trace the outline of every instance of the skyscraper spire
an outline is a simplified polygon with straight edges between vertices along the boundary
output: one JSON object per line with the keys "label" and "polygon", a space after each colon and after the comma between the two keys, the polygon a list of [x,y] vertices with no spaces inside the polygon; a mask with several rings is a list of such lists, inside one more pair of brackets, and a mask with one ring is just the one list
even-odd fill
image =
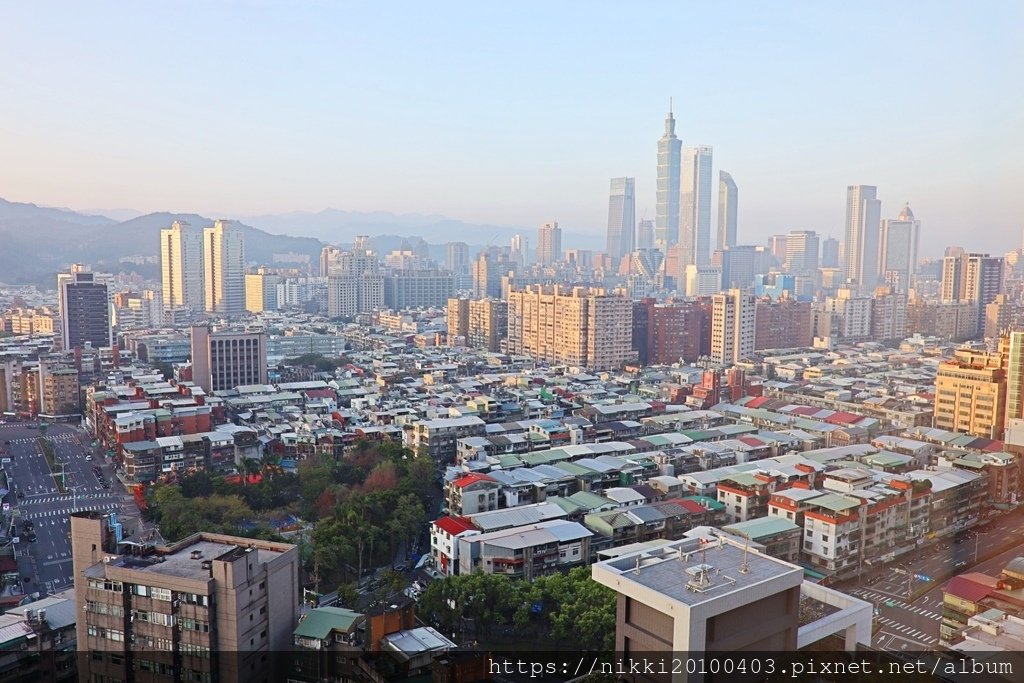
{"label": "skyscraper spire", "polygon": [[673,114],[673,106],[672,97],[670,97],[670,105],[667,117],[665,121],[665,135],[663,139],[673,139],[676,137],[674,132],[675,128],[675,120]]}

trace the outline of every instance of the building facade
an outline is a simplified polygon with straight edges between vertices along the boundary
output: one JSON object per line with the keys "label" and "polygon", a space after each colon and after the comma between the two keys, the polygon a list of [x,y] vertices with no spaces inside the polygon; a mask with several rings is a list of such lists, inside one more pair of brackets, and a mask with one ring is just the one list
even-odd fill
{"label": "building facade", "polygon": [[160,230],[160,239],[162,300],[165,311],[180,308],[186,308],[192,311],[202,311],[205,305],[203,279],[204,274],[203,261],[203,237],[198,229],[194,229],[187,221],[175,220],[170,227]]}
{"label": "building facade", "polygon": [[191,341],[193,381],[207,392],[221,391],[244,385],[266,384],[268,380],[266,335],[261,332],[213,331],[205,325],[196,325],[191,328]]}
{"label": "building facade", "polygon": [[213,226],[205,228],[203,232],[203,249],[205,304],[206,311],[223,315],[233,315],[242,313],[245,309],[245,260],[244,235],[231,221],[217,220]]}

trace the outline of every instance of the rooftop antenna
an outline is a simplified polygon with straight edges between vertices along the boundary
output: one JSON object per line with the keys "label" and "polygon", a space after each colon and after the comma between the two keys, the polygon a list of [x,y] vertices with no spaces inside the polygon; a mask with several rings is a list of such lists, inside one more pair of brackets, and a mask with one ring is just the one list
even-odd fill
{"label": "rooftop antenna", "polygon": [[746,574],[750,572],[750,569],[748,561],[749,539],[747,539],[744,544],[743,561],[739,571],[742,574]]}
{"label": "rooftop antenna", "polygon": [[638,554],[636,557],[636,561],[635,565],[634,574],[638,574],[640,573],[641,563],[641,556]]}

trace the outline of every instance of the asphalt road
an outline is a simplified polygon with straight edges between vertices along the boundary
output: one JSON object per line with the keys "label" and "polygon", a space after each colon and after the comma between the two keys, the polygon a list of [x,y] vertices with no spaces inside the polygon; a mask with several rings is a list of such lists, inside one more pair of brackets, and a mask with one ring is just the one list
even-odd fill
{"label": "asphalt road", "polygon": [[[11,506],[20,536],[19,551],[19,567],[23,575],[32,579],[24,584],[26,592],[63,590],[73,584],[68,514],[77,510],[116,511],[126,505],[134,507],[131,496],[125,493],[109,466],[102,463],[102,456],[95,453],[93,462],[85,459],[92,451],[88,436],[82,431],[68,425],[53,425],[46,431],[46,438],[53,444],[56,461],[66,463],[63,476],[68,493],[61,493],[55,478],[36,444],[41,431],[28,428],[23,422],[0,425],[0,436],[11,462],[5,464],[11,491],[6,500]],[[24,528],[24,521],[33,522],[36,541],[29,544]],[[93,465],[101,467],[110,488],[104,489],[99,476],[93,471]],[[20,498],[14,494],[17,490],[25,495]]]}
{"label": "asphalt road", "polygon": [[[972,530],[959,544],[951,538],[919,550],[912,559],[893,564],[855,587],[838,588],[875,604],[878,611],[874,619],[879,628],[875,636],[875,646],[890,651],[933,649],[938,643],[943,598],[942,591],[950,576],[975,570],[995,577],[1011,558],[1024,555],[1024,543],[989,560],[977,562],[977,557],[985,555],[986,545],[1005,538],[1024,538],[1024,515],[1015,513],[1003,516],[987,525],[988,531],[980,533]],[[906,602],[925,582],[933,587],[914,601]],[[927,582],[917,576],[931,578]],[[893,607],[886,606],[891,600]]]}

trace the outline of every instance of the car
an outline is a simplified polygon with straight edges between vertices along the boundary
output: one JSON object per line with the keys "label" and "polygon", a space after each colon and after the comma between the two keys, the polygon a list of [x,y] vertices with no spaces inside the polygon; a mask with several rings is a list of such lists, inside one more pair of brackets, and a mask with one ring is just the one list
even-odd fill
{"label": "car", "polygon": [[91,461],[93,460],[93,456],[91,454],[87,454],[85,458],[86,461]]}
{"label": "car", "polygon": [[16,493],[17,498],[21,499],[25,497],[25,493],[22,490],[18,489]]}
{"label": "car", "polygon": [[968,564],[966,560],[962,560],[955,563],[954,567],[958,569],[963,567],[967,565]]}
{"label": "car", "polygon": [[105,481],[103,482],[102,483],[102,487],[105,489],[110,489],[111,487],[110,483]]}
{"label": "car", "polygon": [[5,502],[1,505],[4,512],[8,511],[12,508],[11,507],[10,503]]}

